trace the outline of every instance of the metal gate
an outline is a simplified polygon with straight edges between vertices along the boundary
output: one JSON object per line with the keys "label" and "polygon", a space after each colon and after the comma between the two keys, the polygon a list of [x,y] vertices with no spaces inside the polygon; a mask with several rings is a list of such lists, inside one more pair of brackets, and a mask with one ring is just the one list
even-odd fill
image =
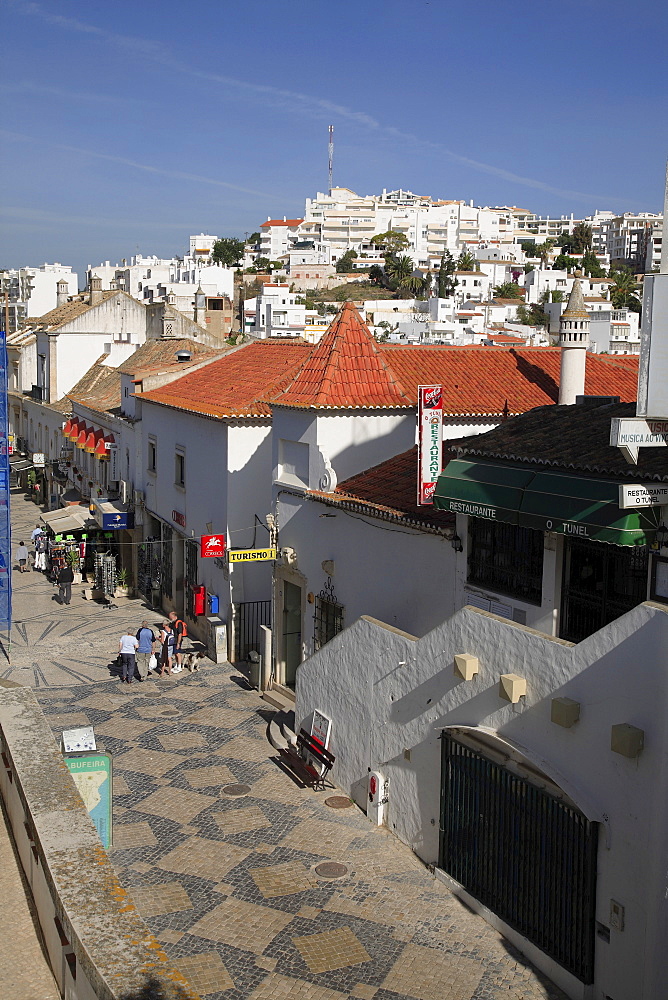
{"label": "metal gate", "polygon": [[595,888],[598,827],[579,811],[444,733],[442,737],[442,782],[440,866],[478,900],[584,983],[593,983],[595,924]]}
{"label": "metal gate", "polygon": [[271,600],[244,602],[237,605],[235,611],[235,657],[237,661],[246,660],[250,650],[261,652],[262,636],[260,630],[261,625],[271,626]]}

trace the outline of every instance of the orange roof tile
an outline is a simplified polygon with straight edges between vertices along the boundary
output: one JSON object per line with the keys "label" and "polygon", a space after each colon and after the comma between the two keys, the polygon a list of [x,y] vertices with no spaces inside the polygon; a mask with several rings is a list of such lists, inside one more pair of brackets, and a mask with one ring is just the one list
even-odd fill
{"label": "orange roof tile", "polygon": [[276,389],[297,372],[310,352],[311,346],[303,342],[255,341],[169,384],[141,395],[141,400],[162,404],[173,408],[217,418],[230,417],[271,417],[270,407],[263,400],[269,390]]}
{"label": "orange roof tile", "polygon": [[262,224],[260,228],[263,228],[273,226],[282,226],[295,227],[301,224],[305,220],[301,219],[268,220]]}
{"label": "orange roof tile", "polygon": [[[319,501],[335,506],[362,510],[383,519],[404,521],[414,525],[443,531],[454,526],[455,518],[452,513],[437,510],[429,505],[422,506],[417,504],[418,455],[416,445],[407,451],[390,459],[339,484],[334,492],[327,494],[320,491],[309,491],[308,495]],[[445,451],[443,458],[443,465],[456,456],[455,452]]]}
{"label": "orange roof tile", "polygon": [[415,400],[406,394],[403,386],[383,355],[356,308],[351,302],[345,302],[328,332],[314,349],[292,381],[279,393],[270,397],[273,404],[285,406],[335,408],[403,408],[415,405]]}
{"label": "orange roof tile", "polygon": [[[503,413],[506,401],[510,414],[523,413],[535,407],[557,402],[560,374],[561,352],[559,348],[545,347],[527,348],[429,346],[431,347],[381,345],[380,350],[412,400],[417,400],[417,386],[423,384],[443,385],[445,413],[449,415],[497,415]],[[633,355],[598,355],[587,352],[585,390],[589,395],[619,395],[623,403],[636,400],[639,357]]]}

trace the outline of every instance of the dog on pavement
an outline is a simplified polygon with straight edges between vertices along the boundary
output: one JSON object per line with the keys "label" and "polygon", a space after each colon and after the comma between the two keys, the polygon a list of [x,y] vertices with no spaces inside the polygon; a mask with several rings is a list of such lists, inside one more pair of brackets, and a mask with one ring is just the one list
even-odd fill
{"label": "dog on pavement", "polygon": [[198,652],[192,651],[191,652],[185,653],[182,658],[182,664],[183,668],[187,668],[191,673],[199,669],[200,661],[205,658],[205,654],[199,650]]}

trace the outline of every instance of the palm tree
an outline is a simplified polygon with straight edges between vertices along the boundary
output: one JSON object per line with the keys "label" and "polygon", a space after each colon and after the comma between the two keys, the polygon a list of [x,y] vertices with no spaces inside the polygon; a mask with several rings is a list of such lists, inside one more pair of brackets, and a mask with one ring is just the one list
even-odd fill
{"label": "palm tree", "polygon": [[462,251],[462,252],[457,260],[457,269],[460,271],[475,271],[479,270],[476,258],[468,251]]}
{"label": "palm tree", "polygon": [[633,275],[627,268],[621,268],[611,272],[610,277],[614,279],[614,284],[610,287],[610,291],[612,304],[615,309],[629,308],[633,311],[640,312],[640,301],[637,294],[640,287]]}
{"label": "palm tree", "polygon": [[408,255],[392,256],[387,258],[385,270],[390,283],[396,290],[407,283],[409,279],[413,277],[414,267],[412,259]]}
{"label": "palm tree", "polygon": [[503,299],[517,299],[521,298],[521,291],[518,285],[512,282],[504,282],[499,285],[495,286],[493,290],[495,297]]}

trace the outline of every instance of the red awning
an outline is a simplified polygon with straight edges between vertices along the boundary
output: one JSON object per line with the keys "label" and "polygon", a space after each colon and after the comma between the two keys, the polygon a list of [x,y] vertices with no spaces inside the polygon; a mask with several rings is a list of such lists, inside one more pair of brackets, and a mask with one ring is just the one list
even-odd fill
{"label": "red awning", "polygon": [[71,441],[76,441],[80,430],[79,423],[78,419],[74,418],[70,421],[70,426],[67,435]]}
{"label": "red awning", "polygon": [[100,437],[96,445],[94,453],[98,459],[109,459],[109,454],[108,445],[114,444],[115,440],[113,434]]}
{"label": "red awning", "polygon": [[64,436],[68,437],[71,429],[72,424],[72,420],[68,419],[62,429],[62,432]]}
{"label": "red awning", "polygon": [[83,449],[85,448],[88,435],[91,432],[92,428],[88,428],[85,423],[79,423],[79,433],[75,441],[76,447]]}
{"label": "red awning", "polygon": [[101,430],[96,430],[90,429],[89,433],[86,440],[85,449],[86,453],[94,454],[99,441],[104,438],[104,432]]}

